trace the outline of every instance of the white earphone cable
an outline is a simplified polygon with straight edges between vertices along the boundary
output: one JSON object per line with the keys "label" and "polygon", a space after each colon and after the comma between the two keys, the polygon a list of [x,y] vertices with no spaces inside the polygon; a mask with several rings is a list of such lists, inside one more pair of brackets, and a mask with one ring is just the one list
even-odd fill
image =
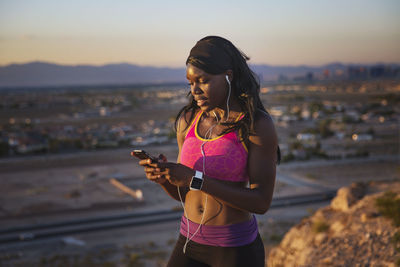
{"label": "white earphone cable", "polygon": [[[204,208],[202,216],[200,223],[198,227],[191,237],[190,238],[189,221],[186,209],[182,199],[179,186],[177,186],[177,189],[181,204],[183,208],[185,217],[186,217],[187,230],[187,234],[185,243],[183,248],[183,252],[185,255],[187,245],[194,237],[197,234],[201,227],[203,223],[205,213],[207,205],[208,196],[206,193]],[[205,166],[205,157],[204,146],[208,141],[208,139],[211,139],[212,133],[213,128],[219,124],[219,121],[217,116],[213,110],[214,117],[215,115],[217,122],[217,123],[210,127],[208,130],[205,135],[205,139],[206,139],[201,145],[201,151],[203,163],[203,174],[206,175]],[[226,122],[229,118],[229,114],[230,112],[229,107],[229,103],[231,92],[231,85],[228,77],[226,74],[226,80],[229,86],[229,88],[227,100],[226,104],[227,108],[227,115],[225,120],[223,121]]]}
{"label": "white earphone cable", "polygon": [[[178,189],[178,193],[182,207],[183,207],[187,225],[187,234],[185,243],[183,249],[183,254],[184,252],[185,254],[187,245],[194,237],[197,234],[201,227],[203,223],[204,218],[207,205],[208,197],[206,193],[204,208],[202,216],[200,223],[198,227],[191,237],[190,238],[189,221],[188,216],[184,205],[182,199],[179,186],[176,188]],[[201,148],[201,152],[203,161],[203,174],[206,175],[205,164],[205,157],[204,146],[208,141],[209,138],[210,140],[211,139],[212,133],[213,128],[218,125],[219,121],[217,116],[216,115],[214,111],[213,113],[217,120],[217,124],[215,124],[209,128],[205,135],[205,139],[206,139],[208,139],[202,142]]]}
{"label": "white earphone cable", "polygon": [[229,118],[230,109],[229,108],[229,103],[231,92],[231,84],[229,80],[229,78],[226,74],[225,78],[226,76],[226,80],[229,86],[229,88],[227,100],[226,104],[227,110],[227,116],[225,120],[224,119],[225,123]]}

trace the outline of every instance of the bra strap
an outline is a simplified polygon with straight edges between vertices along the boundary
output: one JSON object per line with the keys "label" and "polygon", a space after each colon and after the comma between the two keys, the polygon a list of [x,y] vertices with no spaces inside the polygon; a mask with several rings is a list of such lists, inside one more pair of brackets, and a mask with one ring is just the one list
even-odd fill
{"label": "bra strap", "polygon": [[242,111],[236,119],[235,122],[237,122],[242,119],[245,115]]}
{"label": "bra strap", "polygon": [[189,127],[185,136],[185,139],[189,134],[190,132],[194,130],[195,126],[197,123],[197,122],[201,116],[201,115],[203,112],[204,111],[199,111],[196,115],[192,122],[191,123]]}

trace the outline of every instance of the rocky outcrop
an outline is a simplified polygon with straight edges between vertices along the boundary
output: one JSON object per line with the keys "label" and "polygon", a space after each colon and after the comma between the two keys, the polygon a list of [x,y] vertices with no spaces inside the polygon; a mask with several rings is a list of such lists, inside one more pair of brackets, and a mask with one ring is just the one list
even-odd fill
{"label": "rocky outcrop", "polygon": [[[345,187],[338,190],[337,195],[332,201],[330,206],[320,209],[311,217],[303,219],[300,223],[289,230],[279,245],[270,251],[267,261],[269,267],[312,266],[376,266],[397,266],[400,260],[400,227],[396,226],[392,220],[382,215],[376,205],[376,198],[382,198],[387,190],[393,191],[398,199],[400,195],[400,182],[395,182],[387,183],[353,184],[349,187]],[[393,212],[399,212],[398,208]]]}
{"label": "rocky outcrop", "polygon": [[337,196],[332,200],[331,205],[332,208],[339,211],[345,211],[343,212],[349,211],[350,207],[365,195],[366,191],[366,185],[364,184],[359,183],[355,183],[348,187],[344,187],[340,188],[337,192]]}

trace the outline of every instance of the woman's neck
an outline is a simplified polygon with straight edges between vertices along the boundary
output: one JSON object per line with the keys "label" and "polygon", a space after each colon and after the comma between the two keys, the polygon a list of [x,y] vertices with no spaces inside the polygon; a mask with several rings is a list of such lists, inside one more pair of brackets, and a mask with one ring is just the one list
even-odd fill
{"label": "woman's neck", "polygon": [[241,113],[241,110],[239,105],[236,101],[232,100],[231,100],[229,104],[229,110],[225,107],[217,107],[210,111],[205,112],[207,117],[215,118],[219,122],[230,121],[231,118],[236,118],[239,113]]}

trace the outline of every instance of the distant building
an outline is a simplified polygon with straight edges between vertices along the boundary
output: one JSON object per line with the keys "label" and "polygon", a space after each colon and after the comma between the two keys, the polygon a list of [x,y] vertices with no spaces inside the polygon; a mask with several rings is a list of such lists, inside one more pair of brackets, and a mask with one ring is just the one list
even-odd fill
{"label": "distant building", "polygon": [[360,66],[349,66],[347,70],[347,74],[349,79],[364,79],[368,78],[368,71],[366,67]]}
{"label": "distant building", "polygon": [[323,78],[325,79],[329,79],[330,75],[330,70],[328,69],[324,69],[323,72]]}
{"label": "distant building", "polygon": [[361,115],[358,111],[354,110],[346,110],[345,114],[350,118],[355,121],[359,121],[361,116]]}
{"label": "distant building", "polygon": [[286,75],[280,74],[278,77],[278,82],[285,82],[289,81],[289,79]]}
{"label": "distant building", "polygon": [[303,141],[312,141],[316,139],[316,135],[315,134],[307,133],[300,133],[298,134],[297,134],[296,138],[298,139],[296,140]]}
{"label": "distant building", "polygon": [[313,81],[313,73],[312,72],[308,72],[306,75],[306,81],[311,82]]}
{"label": "distant building", "polygon": [[339,140],[343,140],[345,138],[346,134],[344,132],[338,131],[340,132],[335,132],[335,137]]}
{"label": "distant building", "polygon": [[373,136],[370,134],[353,134],[352,136],[352,140],[355,141],[369,141],[373,139]]}
{"label": "distant building", "polygon": [[279,117],[283,115],[286,111],[287,107],[285,106],[275,106],[268,110],[268,111],[271,115],[275,117]]}
{"label": "distant building", "polygon": [[301,112],[301,118],[304,120],[309,120],[311,118],[311,114],[309,110],[307,109],[303,109]]}

